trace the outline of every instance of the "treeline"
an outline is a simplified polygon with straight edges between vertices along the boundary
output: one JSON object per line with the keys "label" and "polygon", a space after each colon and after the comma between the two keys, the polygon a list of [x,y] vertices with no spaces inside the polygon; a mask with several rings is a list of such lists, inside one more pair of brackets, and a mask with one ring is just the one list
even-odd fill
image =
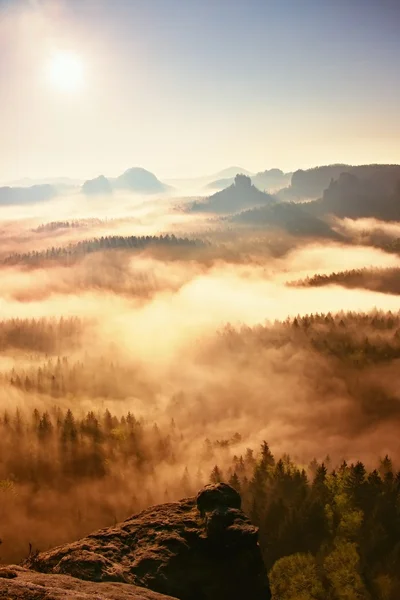
{"label": "treeline", "polygon": [[[136,476],[151,474],[163,463],[183,466],[179,486],[184,485],[178,492],[185,494],[195,491],[197,486],[205,482],[208,474],[197,471],[190,474],[185,465],[185,456],[180,455],[179,448],[184,436],[173,418],[161,427],[155,422],[136,417],[130,412],[117,417],[109,409],[74,413],[71,409],[63,410],[57,404],[45,412],[34,408],[31,414],[24,413],[19,409],[3,410],[0,416],[0,487],[16,488],[28,484],[37,489],[42,487],[67,490],[77,485],[80,480],[94,480],[108,477],[126,468]],[[241,442],[241,434],[235,433],[230,439],[205,440],[202,452],[197,457],[199,463],[215,459],[215,452],[227,452]],[[161,493],[168,497],[168,490],[162,489]],[[195,482],[189,484],[191,477]],[[146,498],[151,501],[151,495]]]}
{"label": "treeline", "polygon": [[134,396],[149,396],[150,392],[142,380],[140,371],[131,364],[127,366],[106,358],[90,359],[87,355],[81,360],[72,360],[65,356],[56,359],[50,358],[36,366],[20,367],[15,365],[11,370],[0,373],[0,381],[3,385],[8,384],[26,394],[42,394],[56,398],[73,397],[108,398],[115,400],[121,400]]}
{"label": "treeline", "polygon": [[[122,416],[116,416],[107,410],[82,413],[79,408],[77,413],[56,406],[46,411],[34,409],[31,415],[15,409],[2,411],[0,418],[0,563],[18,562],[29,554],[29,548],[43,550],[63,542],[72,541],[100,527],[113,524],[153,504],[168,501],[195,494],[207,478],[207,470],[185,468],[193,439],[187,439],[172,419],[160,427],[154,422],[138,418],[129,412]],[[212,444],[216,451],[221,451],[219,444]],[[197,455],[196,464],[202,458]],[[241,439],[236,435],[234,442]]]}
{"label": "treeline", "polygon": [[64,247],[53,247],[43,251],[34,251],[20,254],[14,253],[2,260],[2,264],[7,265],[12,265],[21,263],[30,264],[35,264],[44,260],[73,260],[81,256],[91,253],[118,249],[123,250],[141,250],[151,247],[163,246],[168,247],[183,247],[190,248],[199,246],[204,244],[198,240],[186,238],[178,238],[174,235],[167,234],[158,236],[108,236],[81,241],[74,244],[70,244]]}
{"label": "treeline", "polygon": [[[14,319],[0,322],[0,351],[16,349],[48,355],[47,360],[33,366],[16,364],[13,369],[3,371],[0,375],[2,381],[27,392],[43,393],[58,397],[68,394],[83,393],[92,396],[124,398],[138,390],[137,386],[141,379],[139,371],[130,363],[123,365],[106,357],[91,359],[87,356],[79,360],[72,360],[66,355],[83,344],[89,323],[74,317],[57,319]],[[313,314],[263,326],[235,328],[228,326],[220,334],[217,341],[226,350],[236,353],[252,346],[278,349],[290,344],[303,350],[315,351],[359,368],[374,364],[389,362],[400,358],[400,313],[389,313],[373,313]]]}
{"label": "treeline", "polygon": [[[374,311],[370,313],[358,313],[354,312],[340,313],[312,314],[252,327],[242,327],[238,329],[228,326],[219,333],[218,340],[228,349],[244,349],[249,342],[266,347],[280,348],[289,343],[314,350],[359,365],[389,361],[400,357],[400,313]],[[46,353],[58,358],[69,349],[77,348],[83,342],[88,322],[76,317],[55,319],[13,319],[0,321],[0,351],[13,348]],[[70,366],[67,358],[63,359],[62,368],[67,370]],[[20,378],[24,377],[28,372],[20,373]]]}
{"label": "treeline", "polygon": [[388,362],[400,357],[400,313],[374,311],[370,313],[357,313],[353,312],[330,314],[311,314],[263,326],[249,327],[243,327],[239,330],[231,327],[226,328],[220,339],[230,348],[238,350],[246,348],[249,343],[265,347],[281,348],[290,343],[300,347],[305,350],[309,349],[341,360],[355,366],[362,367],[372,363]]}
{"label": "treeline", "polygon": [[136,418],[129,411],[125,416],[119,417],[111,414],[109,410],[88,412],[83,416],[74,415],[70,409],[64,411],[55,406],[51,410],[42,412],[35,408],[30,418],[26,418],[18,409],[14,411],[3,411],[0,420],[1,439],[0,480],[16,487],[28,484],[38,488],[45,486],[65,490],[72,486],[77,485],[79,480],[103,478],[112,474],[117,462],[119,469],[126,467],[133,472],[149,472],[163,461],[175,462],[173,447],[177,434],[174,421],[163,434],[156,424],[149,424]]}
{"label": "treeline", "polygon": [[315,459],[307,465],[296,464],[288,454],[275,458],[265,441],[257,453],[249,448],[243,453],[237,449],[243,448],[241,436],[237,433],[228,439],[205,440],[194,463],[189,464],[185,434],[173,420],[161,426],[136,417],[130,412],[122,416],[113,415],[109,410],[77,413],[55,407],[47,411],[35,410],[28,416],[17,410],[4,411],[0,418],[0,534],[3,544],[0,548],[1,559],[6,562],[23,558],[29,553],[29,545],[39,550],[83,535],[98,527],[112,524],[151,504],[193,495],[206,482],[227,481],[241,493],[244,509],[258,527],[260,544],[266,566],[269,571],[274,600],[311,599],[319,600],[332,599],[398,600],[400,591],[400,476],[389,456],[381,457],[375,469],[369,469],[361,462],[333,464],[328,455],[323,461]]}
{"label": "treeline", "polygon": [[379,244],[375,244],[376,246],[381,248],[382,249],[387,252],[400,254],[400,238],[393,238],[393,239],[385,241],[384,243]]}
{"label": "treeline", "polygon": [[212,482],[226,480],[241,493],[245,510],[259,528],[260,544],[270,577],[273,600],[348,600],[397,600],[400,596],[400,472],[396,472],[388,455],[381,459],[377,468],[369,471],[361,461],[349,464],[345,461],[335,468],[328,455],[323,463],[314,459],[307,469],[295,465],[288,454],[276,460],[265,441],[256,457],[250,449],[243,455],[233,457],[233,464],[227,470],[215,465],[210,478]]}
{"label": "treeline", "polygon": [[54,221],[47,223],[42,224],[32,230],[33,232],[38,233],[53,232],[62,229],[71,229],[83,227],[101,225],[106,221],[98,218],[87,218],[85,219],[78,219],[62,221]]}
{"label": "treeline", "polygon": [[0,321],[0,351],[3,351],[15,349],[48,354],[57,355],[67,350],[72,350],[81,346],[82,340],[82,336],[85,330],[85,323],[80,319],[76,317],[66,318],[62,317],[59,319],[48,319],[44,318],[34,319],[10,319]]}
{"label": "treeline", "polygon": [[400,268],[363,268],[331,273],[327,275],[323,274],[319,274],[291,283],[292,286],[302,286],[315,287],[333,284],[344,286],[350,288],[361,288],[384,293],[400,294]]}
{"label": "treeline", "polygon": [[[327,434],[331,451],[342,455],[340,436],[346,441],[342,447],[349,448],[352,440],[364,457],[368,454],[367,441],[360,445],[359,435],[366,437],[387,422],[394,431],[398,422],[398,395],[390,381],[396,382],[400,352],[400,313],[373,313],[314,314],[255,327],[227,328],[197,351],[196,366],[206,374],[213,371],[218,385],[202,376],[193,383],[155,376],[140,367],[140,339],[131,354],[119,362],[118,338],[109,349],[105,346],[92,351],[90,324],[78,319],[0,321],[0,338],[5,359],[0,378],[2,407],[0,416],[0,560],[14,563],[27,555],[29,543],[40,550],[77,538],[97,528],[114,523],[151,504],[171,500],[196,493],[207,480],[213,464],[219,467],[212,477],[230,479],[241,486],[246,509],[266,533],[262,541],[268,568],[282,557],[294,553],[312,553],[313,559],[299,557],[299,563],[316,572],[328,599],[326,561],[336,547],[337,533],[326,535],[326,513],[321,508],[313,482],[316,465],[302,473],[301,467],[288,467],[280,477],[277,459],[261,487],[267,490],[265,509],[253,497],[250,485],[261,457],[247,453],[240,459],[243,441],[233,432],[251,419],[255,437],[267,425],[282,423],[278,407],[285,404],[285,420],[308,458],[315,450],[306,451],[307,435],[320,437],[317,427]],[[378,470],[380,485],[375,501],[369,483],[370,471],[363,478],[372,505],[360,509],[369,524],[351,544],[364,544],[371,530],[376,537],[348,558],[358,563],[364,588],[371,591],[380,577],[394,586],[391,565],[396,562],[392,543],[382,525],[383,502],[394,528],[393,496],[387,497],[384,472]],[[233,429],[231,438],[212,441],[199,450],[203,428],[229,424]],[[330,489],[342,471],[327,462],[326,486]],[[279,516],[280,499],[284,500],[283,521],[265,513],[274,498],[279,505],[274,508]],[[375,542],[381,548],[382,560],[369,558],[367,550]],[[120,410],[134,405],[137,415],[114,415],[104,409]],[[29,416],[12,408],[16,404],[38,408]],[[332,507],[343,500],[336,490],[324,503]],[[148,422],[138,417],[142,413],[158,415]],[[397,460],[394,436],[387,440]],[[313,528],[320,527],[326,536],[322,542]],[[384,365],[384,377],[380,371],[367,368],[372,365]],[[374,573],[373,582],[365,578],[369,568]],[[300,356],[300,365],[290,362],[293,356]],[[289,528],[293,525],[296,539],[290,539]],[[309,545],[297,546],[302,535]],[[310,524],[309,534],[304,532],[304,522]],[[16,358],[13,370],[7,358]],[[334,513],[333,524],[343,518]],[[340,403],[343,389],[347,404]],[[371,526],[376,517],[378,532]],[[84,350],[76,356],[70,354],[74,350]],[[277,533],[274,523],[283,523]],[[307,374],[303,365],[311,365]]]}
{"label": "treeline", "polygon": [[389,253],[400,254],[400,237],[396,237],[389,234],[384,229],[380,229],[379,225],[372,226],[361,231],[354,231],[348,234],[353,243],[358,245],[371,246],[378,248]]}
{"label": "treeline", "polygon": [[299,332],[305,333],[312,347],[317,351],[334,357],[358,367],[365,367],[372,364],[388,362],[400,358],[400,314],[389,313],[372,313],[368,315],[364,314],[353,313],[330,315],[312,315],[294,319],[292,327]]}

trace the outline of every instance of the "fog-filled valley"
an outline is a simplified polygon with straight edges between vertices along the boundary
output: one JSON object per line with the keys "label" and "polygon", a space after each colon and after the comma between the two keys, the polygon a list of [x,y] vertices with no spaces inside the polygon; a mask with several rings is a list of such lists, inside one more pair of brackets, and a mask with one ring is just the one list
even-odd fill
{"label": "fog-filled valley", "polygon": [[[30,187],[20,187],[12,202],[1,205],[0,438],[1,562],[17,562],[36,551],[79,538],[97,528],[114,524],[148,506],[194,494],[204,483],[223,480],[240,489],[247,512],[260,528],[260,541],[267,569],[294,552],[318,552],[328,532],[297,545],[294,535],[275,531],[276,546],[270,546],[277,497],[284,514],[294,502],[303,518],[313,501],[320,481],[332,492],[332,505],[345,519],[332,486],[351,479],[361,463],[365,473],[365,486],[382,485],[382,501],[394,511],[398,496],[400,452],[399,431],[400,423],[400,307],[398,277],[400,270],[400,228],[398,186],[386,186],[377,200],[361,210],[358,186],[336,190],[333,178],[319,195],[321,173],[317,168],[316,197],[310,200],[313,172],[291,179],[272,169],[271,190],[257,188],[248,175],[237,174],[215,193],[206,191],[203,177],[198,194],[188,196],[171,186],[147,190],[120,189],[115,181],[105,192],[103,180],[81,187],[74,184],[32,203]],[[381,576],[389,577],[394,591],[399,584],[391,564],[397,564],[396,523],[388,528],[384,550],[378,550],[374,540],[363,541],[373,554],[362,559],[375,570],[373,587]],[[300,180],[303,184],[303,199],[286,200]],[[363,526],[354,524],[346,543],[357,539]],[[342,172],[336,165],[327,174],[341,182]],[[375,167],[361,169],[362,177],[375,176]],[[375,519],[365,507],[365,523]],[[277,180],[284,186],[276,194]]]}
{"label": "fog-filled valley", "polygon": [[238,0],[0,0],[0,600],[367,600],[400,600],[400,581],[400,90],[400,1],[345,2]]}

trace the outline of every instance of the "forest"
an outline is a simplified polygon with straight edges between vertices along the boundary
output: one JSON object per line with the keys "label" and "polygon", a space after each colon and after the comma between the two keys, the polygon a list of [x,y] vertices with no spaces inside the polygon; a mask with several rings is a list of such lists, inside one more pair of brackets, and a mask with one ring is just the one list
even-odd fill
{"label": "forest", "polygon": [[[322,599],[328,597],[397,598],[400,590],[400,581],[398,569],[400,548],[400,472],[396,473],[389,455],[382,458],[369,471],[361,461],[349,464],[344,460],[335,467],[328,454],[322,462],[314,459],[307,465],[296,465],[287,452],[276,460],[265,440],[257,451],[249,448],[241,455],[231,453],[242,440],[238,432],[230,440],[204,440],[202,461],[212,461],[216,450],[224,454],[223,466],[216,464],[209,473],[191,472],[186,466],[179,478],[166,481],[161,500],[168,502],[178,492],[191,495],[201,483],[227,481],[241,494],[246,512],[258,527],[261,550],[270,575],[272,592],[276,598],[297,598],[299,593],[307,593],[309,598]],[[1,466],[2,518],[19,511],[19,520],[7,525],[15,545],[9,560],[36,550],[26,548],[28,538],[45,543],[60,536],[56,519],[52,524],[52,533],[48,540],[40,539],[44,523],[48,524],[48,510],[65,524],[67,519],[69,530],[67,536],[89,532],[96,521],[111,523],[155,502],[150,491],[144,496],[134,493],[121,504],[126,476],[145,483],[156,478],[161,465],[182,465],[179,449],[181,433],[173,420],[163,432],[155,425],[146,425],[129,413],[119,418],[107,411],[96,414],[91,411],[78,420],[69,409],[65,413],[55,408],[49,413],[34,409],[30,419],[24,419],[18,411],[13,415],[4,412],[0,423],[2,456],[10,457]],[[108,500],[106,494],[112,485],[113,495]],[[25,531],[17,534],[23,523]],[[115,502],[116,494],[119,498],[118,507]],[[11,447],[17,449],[11,456]]]}
{"label": "forest", "polygon": [[56,220],[45,221],[39,208],[32,208],[32,217],[2,220],[0,358],[0,564],[18,563],[54,546],[79,539],[97,529],[113,525],[150,506],[195,495],[208,482],[227,481],[241,493],[244,510],[259,529],[260,544],[274,600],[364,599],[397,600],[399,596],[400,477],[398,432],[400,424],[400,308],[396,281],[400,262],[392,243],[398,233],[394,224],[330,221],[321,238],[282,227],[249,226],[208,214],[193,214],[164,202],[123,206],[114,217],[104,204],[94,207],[92,198],[83,210],[60,209]]}
{"label": "forest", "polygon": [[324,275],[316,275],[309,277],[302,281],[296,282],[293,284],[308,286],[319,286],[336,284],[351,288],[365,288],[385,293],[400,294],[400,271],[398,268],[372,269],[363,268]]}
{"label": "forest", "polygon": [[0,0],[0,598],[7,600],[123,600],[145,598],[192,600],[400,600],[400,0],[367,1],[163,0]]}
{"label": "forest", "polygon": [[[201,243],[197,240],[193,240],[177,238],[173,235],[168,235],[162,236],[107,236],[79,242],[63,247],[53,247],[44,251],[33,251],[22,254],[12,254],[3,260],[3,265],[12,265],[20,263],[32,264],[33,263],[39,263],[44,260],[74,259],[79,256],[94,252],[113,249],[130,249],[138,250],[143,249],[149,246],[195,246]],[[60,228],[60,223],[50,225],[50,231]],[[47,231],[46,227],[40,226],[38,231]],[[76,227],[80,225],[72,225],[72,227]],[[70,224],[65,227],[69,228]]]}
{"label": "forest", "polygon": [[[276,459],[265,440],[258,446],[251,442],[256,432],[243,422],[257,407],[259,418],[276,421],[279,411],[272,397],[243,397],[243,387],[234,398],[230,384],[225,391],[205,382],[200,396],[190,388],[176,391],[162,409],[156,400],[162,386],[145,375],[137,364],[87,352],[79,358],[73,356],[89,334],[91,322],[77,317],[53,319],[12,319],[0,322],[0,347],[3,354],[18,353],[19,360],[1,373],[2,388],[14,401],[24,398],[19,408],[6,407],[0,415],[0,483],[2,523],[0,557],[4,562],[17,562],[31,553],[79,537],[103,525],[116,523],[149,505],[191,495],[207,482],[227,481],[241,493],[245,510],[260,529],[260,543],[275,597],[286,599],[303,590],[310,598],[343,597],[396,599],[400,589],[398,573],[400,526],[400,473],[396,469],[400,453],[397,440],[392,455],[367,452],[363,436],[377,426],[399,429],[400,403],[374,374],[374,369],[396,369],[400,358],[400,313],[374,311],[310,314],[250,327],[226,325],[199,353],[198,362],[225,371],[227,361],[242,375],[247,373],[260,386],[267,362],[275,353],[313,355],[314,371],[319,359],[336,381],[319,382],[319,373],[307,383],[310,404],[299,426],[302,397],[297,397],[297,438],[302,427],[323,429],[325,435],[354,437],[354,443],[329,445],[319,441],[316,452],[283,441]],[[331,404],[338,378],[350,395],[351,403],[340,408],[343,423],[334,424]],[[230,413],[230,436],[219,437],[210,422],[223,419],[212,405],[218,398]],[[138,412],[123,409],[138,397],[146,398],[146,410],[138,403]],[[282,386],[288,370],[281,362],[275,385]],[[311,425],[323,403],[328,411],[326,422],[320,415],[316,424]],[[199,431],[193,431],[192,418],[203,421]],[[361,440],[359,461],[357,454],[357,437]],[[261,388],[268,389],[268,377]],[[196,446],[196,458],[190,453]]]}

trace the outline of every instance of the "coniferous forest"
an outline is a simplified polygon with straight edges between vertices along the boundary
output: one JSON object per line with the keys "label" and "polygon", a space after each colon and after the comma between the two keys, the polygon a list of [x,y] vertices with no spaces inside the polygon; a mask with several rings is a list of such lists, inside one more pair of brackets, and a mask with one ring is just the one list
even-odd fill
{"label": "coniferous forest", "polygon": [[9,600],[140,600],[400,600],[400,0],[319,1],[213,0],[0,0],[0,597]]}
{"label": "coniferous forest", "polygon": [[[0,564],[18,563],[60,544],[72,542],[100,528],[114,525],[151,506],[194,496],[207,483],[227,482],[241,494],[243,510],[259,529],[259,543],[274,600],[398,600],[400,589],[400,396],[400,310],[397,279],[396,223],[369,223],[369,230],[355,222],[325,220],[314,237],[296,229],[296,218],[289,225],[246,224],[222,214],[218,203],[228,201],[234,182],[221,197],[217,193],[212,201],[219,207],[214,214],[192,212],[193,198],[151,202],[144,213],[142,201],[121,207],[121,213],[113,218],[101,199],[90,197],[73,218],[61,206],[57,220],[44,221],[33,211],[29,218],[3,222],[0,262],[1,285],[0,356]],[[247,183],[234,193],[236,203],[247,189],[246,211],[255,187]],[[303,221],[311,228],[316,215]],[[291,203],[282,214],[292,214]]]}
{"label": "coniferous forest", "polygon": [[[260,544],[275,598],[290,598],[301,588],[311,598],[341,597],[374,598],[396,598],[400,588],[398,572],[400,545],[400,474],[397,464],[397,430],[393,455],[371,451],[366,444],[357,449],[357,438],[375,426],[396,421],[398,401],[379,380],[379,373],[395,371],[400,355],[400,313],[376,311],[366,313],[348,312],[305,315],[255,326],[224,326],[199,349],[196,361],[205,374],[211,369],[225,372],[229,363],[237,373],[237,383],[203,381],[201,391],[194,391],[192,384],[171,395],[162,410],[158,401],[164,382],[157,382],[134,360],[126,361],[108,354],[94,356],[89,347],[77,357],[86,337],[93,336],[93,320],[75,317],[18,319],[0,321],[0,346],[3,353],[20,357],[1,372],[1,384],[10,400],[0,415],[0,484],[2,524],[1,559],[6,562],[22,560],[31,552],[79,537],[103,525],[116,523],[148,506],[195,494],[204,483],[226,481],[241,493],[244,509],[259,529]],[[297,401],[309,414],[301,416],[301,426],[348,439],[346,452],[329,443],[308,444],[306,432],[300,446],[272,436],[277,452],[263,439],[258,444],[254,418],[278,423],[282,390],[268,388],[270,375],[288,390],[291,367],[296,380],[301,372],[309,397],[306,407],[301,394]],[[345,387],[352,400],[331,423],[338,387]],[[300,354],[305,362],[312,361],[312,371],[304,376],[305,366],[284,364]],[[229,418],[229,435],[219,436],[215,424]],[[250,394],[246,379],[255,378],[262,394]],[[278,373],[263,373],[275,360]],[[252,421],[240,429],[240,423],[246,415]],[[224,403],[225,416],[215,403]],[[202,424],[195,432],[192,419]]]}

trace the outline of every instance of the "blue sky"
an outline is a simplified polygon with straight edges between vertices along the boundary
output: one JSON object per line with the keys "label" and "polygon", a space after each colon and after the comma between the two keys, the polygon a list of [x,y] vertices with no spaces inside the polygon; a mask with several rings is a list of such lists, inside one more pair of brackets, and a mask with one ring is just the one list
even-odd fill
{"label": "blue sky", "polygon": [[[286,170],[332,162],[400,162],[400,66],[400,2],[396,0],[115,0],[73,0],[61,2],[34,0],[0,0],[0,156],[0,180],[25,176],[68,175],[88,178],[101,172],[112,175],[132,165],[141,165],[164,177],[203,174],[235,163],[254,171],[278,166]],[[51,51],[74,51],[85,66],[85,86],[71,99],[42,84],[41,70]]]}

